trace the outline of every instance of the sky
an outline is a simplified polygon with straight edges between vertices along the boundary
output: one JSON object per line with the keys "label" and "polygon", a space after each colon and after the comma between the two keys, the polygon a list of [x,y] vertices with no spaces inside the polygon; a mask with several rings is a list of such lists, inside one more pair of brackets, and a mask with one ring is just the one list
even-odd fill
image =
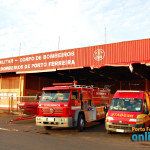
{"label": "sky", "polygon": [[0,58],[3,58],[40,53],[54,51],[98,45],[134,40],[150,38],[150,0],[0,0]]}

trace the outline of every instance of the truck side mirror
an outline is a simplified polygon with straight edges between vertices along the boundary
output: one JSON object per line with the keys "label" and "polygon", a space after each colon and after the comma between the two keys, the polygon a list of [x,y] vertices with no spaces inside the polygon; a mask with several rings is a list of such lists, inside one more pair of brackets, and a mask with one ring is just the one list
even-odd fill
{"label": "truck side mirror", "polygon": [[36,95],[37,101],[38,102],[40,98],[39,99],[39,94]]}
{"label": "truck side mirror", "polygon": [[148,115],[149,113],[149,111],[147,107],[144,109],[144,113]]}
{"label": "truck side mirror", "polygon": [[82,100],[82,93],[79,94],[79,99]]}
{"label": "truck side mirror", "polygon": [[108,113],[107,112],[108,110],[107,106],[104,106],[104,112]]}

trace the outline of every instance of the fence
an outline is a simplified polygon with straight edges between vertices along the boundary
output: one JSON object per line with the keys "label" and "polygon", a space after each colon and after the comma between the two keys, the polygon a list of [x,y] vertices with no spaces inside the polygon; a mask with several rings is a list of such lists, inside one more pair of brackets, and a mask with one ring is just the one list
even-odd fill
{"label": "fence", "polygon": [[37,96],[0,96],[0,113],[15,113],[19,112],[19,108],[18,104],[21,102],[37,102]]}

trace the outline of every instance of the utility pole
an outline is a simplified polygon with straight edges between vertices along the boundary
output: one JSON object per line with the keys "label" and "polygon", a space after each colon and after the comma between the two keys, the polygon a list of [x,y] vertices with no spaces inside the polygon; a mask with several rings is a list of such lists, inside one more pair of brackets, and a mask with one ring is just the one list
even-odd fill
{"label": "utility pole", "polygon": [[19,50],[19,55],[20,57],[21,49],[21,43],[20,41]]}
{"label": "utility pole", "polygon": [[13,49],[11,50],[12,52],[12,58],[13,56]]}
{"label": "utility pole", "polygon": [[60,36],[59,34],[58,41],[58,49],[59,51],[60,40]]}
{"label": "utility pole", "polygon": [[105,45],[106,43],[106,26],[105,28]]}

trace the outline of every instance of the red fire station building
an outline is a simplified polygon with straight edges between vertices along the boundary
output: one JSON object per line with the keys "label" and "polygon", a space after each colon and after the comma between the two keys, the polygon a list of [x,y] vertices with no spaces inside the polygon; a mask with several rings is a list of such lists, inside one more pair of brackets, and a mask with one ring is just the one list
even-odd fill
{"label": "red fire station building", "polygon": [[143,39],[141,40],[127,41],[123,42],[101,45],[79,48],[50,52],[42,53],[31,55],[22,56],[0,59],[0,96],[7,96],[11,95],[16,96],[31,96],[41,92],[42,87],[51,86],[53,82],[71,82],[74,80],[78,81],[79,84],[88,85],[93,85],[99,87],[104,87],[111,88],[112,96],[117,89],[123,89],[150,90],[150,39]]}

